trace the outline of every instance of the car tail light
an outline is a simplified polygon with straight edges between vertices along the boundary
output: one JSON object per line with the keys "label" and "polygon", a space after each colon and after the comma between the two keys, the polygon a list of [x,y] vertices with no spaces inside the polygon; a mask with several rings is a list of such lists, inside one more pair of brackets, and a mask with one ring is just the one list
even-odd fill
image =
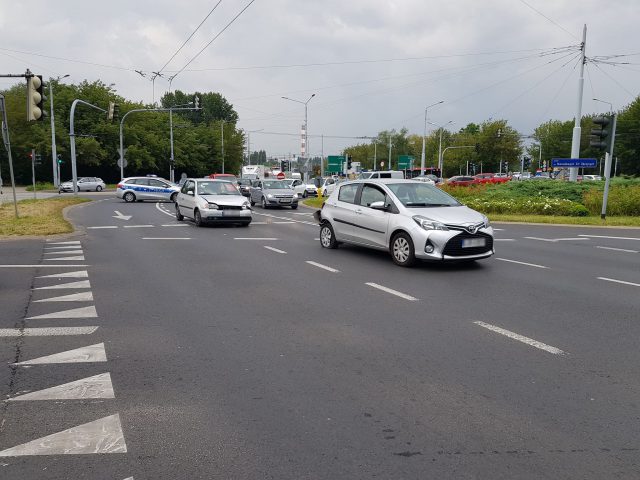
{"label": "car tail light", "polygon": [[120,183],[119,182],[116,186],[116,188],[122,188],[122,184]]}

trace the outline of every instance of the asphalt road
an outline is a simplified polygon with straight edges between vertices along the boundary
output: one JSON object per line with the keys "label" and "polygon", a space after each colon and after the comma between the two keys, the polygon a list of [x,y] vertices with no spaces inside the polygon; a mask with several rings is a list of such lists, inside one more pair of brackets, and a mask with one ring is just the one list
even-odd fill
{"label": "asphalt road", "polygon": [[[71,217],[83,231],[54,241],[0,242],[1,263],[24,267],[0,267],[3,311],[0,330],[0,360],[9,365],[0,371],[0,392],[7,400],[0,409],[0,471],[3,479],[343,479],[377,478],[536,479],[637,479],[640,471],[639,392],[640,230],[512,225],[496,225],[496,256],[471,266],[421,264],[412,270],[396,267],[387,254],[345,246],[333,251],[321,249],[310,210],[256,210],[252,226],[196,228],[192,223],[175,221],[170,203],[125,203],[108,197],[72,210]],[[40,360],[37,365],[13,364],[70,351],[66,356]],[[114,219],[115,211],[132,217],[128,220]],[[71,300],[37,301],[70,295]],[[57,318],[30,318],[60,312]],[[42,288],[73,283],[67,289]],[[30,329],[75,327],[83,330]]]}

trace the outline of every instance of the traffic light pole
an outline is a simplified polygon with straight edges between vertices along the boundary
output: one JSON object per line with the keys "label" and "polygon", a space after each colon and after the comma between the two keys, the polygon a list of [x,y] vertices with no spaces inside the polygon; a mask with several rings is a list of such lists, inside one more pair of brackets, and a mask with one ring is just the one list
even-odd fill
{"label": "traffic light pole", "polygon": [[2,125],[1,125],[3,141],[8,155],[8,159],[10,172],[10,176],[12,187],[13,199],[14,203],[15,217],[18,218],[18,214],[16,193],[15,180],[13,168],[12,157],[6,110],[5,101],[4,95],[0,94],[0,113],[2,116]]}
{"label": "traffic light pole", "polygon": [[55,187],[59,187],[60,181],[58,174],[58,169],[57,154],[55,134],[54,111],[54,100],[53,96],[52,83],[51,78],[49,82],[50,106],[50,113],[51,135],[52,140],[51,141],[52,156],[53,168],[53,182]]}
{"label": "traffic light pole", "polygon": [[617,114],[613,114],[613,119],[611,131],[610,136],[610,144],[609,149],[606,153],[605,160],[605,184],[603,196],[603,200],[601,214],[601,219],[606,219],[606,214],[610,182],[611,172],[611,166],[614,148],[616,128],[617,122]]}
{"label": "traffic light pole", "polygon": [[32,149],[31,154],[32,177],[33,192],[34,196],[34,200],[38,199],[37,198],[36,190],[35,171],[35,161],[36,153],[35,149]]}
{"label": "traffic light pole", "polygon": [[[572,138],[571,158],[576,159],[580,157],[581,122],[582,110],[582,104],[584,84],[584,69],[586,61],[585,51],[586,49],[586,38],[587,28],[584,24],[583,31],[583,35],[581,47],[581,64],[580,75],[578,85],[578,90],[577,107]],[[569,168],[569,181],[576,182],[578,174],[578,168]]]}

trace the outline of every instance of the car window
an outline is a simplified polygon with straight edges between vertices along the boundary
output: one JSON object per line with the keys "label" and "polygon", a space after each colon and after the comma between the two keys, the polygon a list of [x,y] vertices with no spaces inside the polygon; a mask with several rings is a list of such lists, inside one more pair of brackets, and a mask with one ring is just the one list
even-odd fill
{"label": "car window", "polygon": [[359,185],[357,184],[351,184],[347,185],[342,185],[339,190],[338,200],[344,202],[351,203],[355,203],[355,199],[356,195]]}
{"label": "car window", "polygon": [[328,179],[326,183],[327,185],[331,185],[335,183],[333,179]]}
{"label": "car window", "polygon": [[135,179],[134,183],[138,185],[143,185],[148,186],[149,184],[149,180],[144,178],[138,178],[140,179]]}
{"label": "car window", "polygon": [[163,188],[167,188],[168,186],[167,184],[159,180],[155,179],[149,179],[148,181],[150,186],[154,187]]}
{"label": "car window", "polygon": [[200,195],[240,195],[240,193],[236,187],[232,183],[228,182],[218,182],[214,181],[208,182],[204,181],[200,181],[197,185],[197,193]]}
{"label": "car window", "polygon": [[360,201],[360,205],[364,206],[369,207],[373,202],[380,201],[386,202],[386,197],[385,193],[378,188],[374,186],[370,185],[365,185],[362,190]]}

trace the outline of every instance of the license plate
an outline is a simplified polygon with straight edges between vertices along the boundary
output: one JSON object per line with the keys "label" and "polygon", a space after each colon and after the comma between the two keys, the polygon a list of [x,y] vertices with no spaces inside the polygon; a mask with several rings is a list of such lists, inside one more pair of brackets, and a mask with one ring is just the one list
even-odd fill
{"label": "license plate", "polygon": [[222,212],[222,216],[235,216],[235,212],[232,210],[223,210]]}
{"label": "license plate", "polygon": [[486,239],[482,238],[475,238],[471,239],[463,239],[462,242],[462,248],[482,247],[486,245]]}
{"label": "license plate", "polygon": [[292,199],[281,199],[280,198],[279,203],[291,203]]}

